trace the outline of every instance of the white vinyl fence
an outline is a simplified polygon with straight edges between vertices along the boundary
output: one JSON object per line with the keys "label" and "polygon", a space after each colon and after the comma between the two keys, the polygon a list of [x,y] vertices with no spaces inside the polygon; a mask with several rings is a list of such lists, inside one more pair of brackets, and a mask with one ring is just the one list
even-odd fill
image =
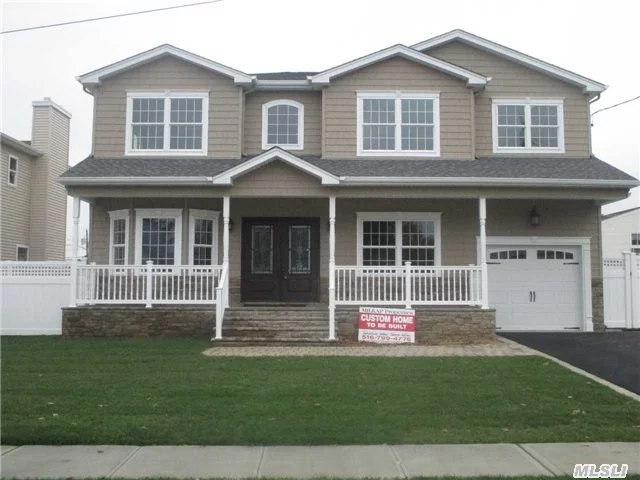
{"label": "white vinyl fence", "polygon": [[71,281],[71,265],[67,262],[1,262],[0,267],[0,335],[61,335],[62,306],[69,306]]}
{"label": "white vinyl fence", "polygon": [[636,255],[626,252],[621,259],[603,259],[603,287],[605,324],[607,328],[640,328],[640,255]]}

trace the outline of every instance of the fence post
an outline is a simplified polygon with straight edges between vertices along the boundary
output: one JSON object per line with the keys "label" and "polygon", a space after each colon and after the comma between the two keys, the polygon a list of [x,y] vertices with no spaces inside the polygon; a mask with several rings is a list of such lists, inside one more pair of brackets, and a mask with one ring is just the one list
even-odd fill
{"label": "fence post", "polygon": [[412,307],[412,289],[411,266],[411,262],[407,261],[405,264],[405,296],[406,308],[409,309]]}
{"label": "fence post", "polygon": [[69,307],[76,307],[77,305],[76,300],[77,302],[77,288],[78,266],[77,259],[71,259],[70,268],[70,302]]}
{"label": "fence post", "polygon": [[153,290],[152,285],[152,279],[153,261],[150,260],[146,262],[146,308],[152,308],[152,294]]}

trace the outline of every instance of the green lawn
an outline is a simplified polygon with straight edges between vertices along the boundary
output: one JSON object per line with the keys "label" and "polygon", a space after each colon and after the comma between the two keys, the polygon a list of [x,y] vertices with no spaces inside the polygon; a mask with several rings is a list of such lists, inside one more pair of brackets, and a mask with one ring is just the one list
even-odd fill
{"label": "green lawn", "polygon": [[2,337],[2,444],[263,444],[267,445],[330,444],[622,441],[640,441],[640,404],[540,357],[487,358],[379,358],[297,357],[275,358],[205,357],[199,353],[209,346],[208,341],[173,339],[153,340],[85,339]]}

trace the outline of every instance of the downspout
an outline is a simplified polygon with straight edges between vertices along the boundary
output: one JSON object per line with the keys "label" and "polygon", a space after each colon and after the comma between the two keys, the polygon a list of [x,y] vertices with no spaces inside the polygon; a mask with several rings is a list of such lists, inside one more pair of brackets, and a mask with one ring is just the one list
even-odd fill
{"label": "downspout", "polygon": [[92,129],[91,152],[92,158],[95,154],[96,130],[96,124],[97,124],[96,120],[97,102],[94,93],[83,84],[83,91],[88,94],[94,97],[93,104],[93,122]]}
{"label": "downspout", "polygon": [[600,99],[601,94],[599,93],[598,92],[597,96],[589,100],[588,101],[588,116],[589,114],[588,123],[589,127],[588,128],[588,135],[589,153],[589,157],[593,156],[592,141],[592,135],[591,130],[593,126],[592,122],[591,121],[591,109],[590,104],[594,103]]}

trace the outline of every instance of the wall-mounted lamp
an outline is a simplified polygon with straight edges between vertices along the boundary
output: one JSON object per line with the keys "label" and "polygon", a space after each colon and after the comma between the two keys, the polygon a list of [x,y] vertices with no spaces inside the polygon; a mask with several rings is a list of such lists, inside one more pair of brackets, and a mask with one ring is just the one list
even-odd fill
{"label": "wall-mounted lamp", "polygon": [[231,232],[233,229],[233,222],[232,218],[229,218],[229,231]]}
{"label": "wall-mounted lamp", "polygon": [[535,227],[540,225],[540,215],[535,206],[534,206],[531,211],[529,217],[530,224]]}

